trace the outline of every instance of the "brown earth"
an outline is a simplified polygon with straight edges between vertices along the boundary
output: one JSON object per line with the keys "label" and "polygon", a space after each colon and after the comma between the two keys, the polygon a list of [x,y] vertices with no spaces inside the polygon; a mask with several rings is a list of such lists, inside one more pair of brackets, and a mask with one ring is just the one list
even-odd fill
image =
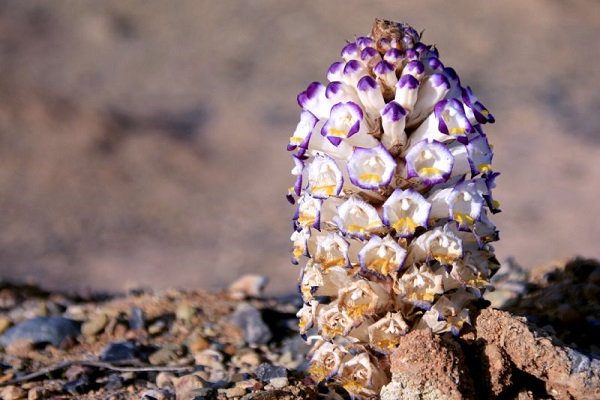
{"label": "brown earth", "polygon": [[195,288],[218,287],[244,272],[264,273],[271,278],[270,292],[294,292],[298,270],[288,262],[292,209],[285,200],[292,164],[284,148],[300,114],[294,97],[313,80],[324,80],[326,68],[335,60],[346,39],[369,32],[374,17],[406,21],[424,32],[424,42],[437,44],[444,64],[454,67],[498,120],[486,130],[495,146],[495,168],[502,173],[495,193],[504,211],[495,218],[502,234],[496,250],[500,259],[512,255],[527,267],[574,255],[600,258],[597,197],[599,193],[600,169],[598,36],[600,32],[600,2],[561,0],[461,2],[427,1],[326,2],[317,4],[296,1],[190,2],[176,5],[157,1],[67,1],[59,2],[7,0],[0,7],[0,277],[14,281],[32,279],[49,288],[119,291],[139,286]]}

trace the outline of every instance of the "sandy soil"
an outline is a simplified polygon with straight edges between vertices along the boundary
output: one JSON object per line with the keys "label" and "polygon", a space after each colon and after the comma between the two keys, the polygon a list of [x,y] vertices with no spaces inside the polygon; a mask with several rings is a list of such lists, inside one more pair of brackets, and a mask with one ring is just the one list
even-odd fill
{"label": "sandy soil", "polygon": [[600,192],[600,160],[598,38],[600,31],[600,3],[592,1],[529,1],[443,2],[398,1],[305,3],[289,1],[217,2],[190,2],[175,7],[164,2],[14,1],[0,3],[0,277],[12,280],[35,279],[45,287],[67,289],[90,288],[117,291],[136,286],[215,287],[246,271],[265,273],[271,277],[270,291],[293,292],[299,270],[288,262],[292,209],[284,199],[292,163],[284,147],[300,113],[294,97],[313,80],[324,80],[325,71],[349,37],[369,33],[374,16],[405,21],[424,31],[425,42],[438,44],[444,64],[454,67],[498,120],[486,129],[496,149],[495,168],[502,172],[495,194],[504,211],[494,218],[502,233],[496,249],[500,259],[513,254],[525,267],[572,255],[600,258],[597,197]]}

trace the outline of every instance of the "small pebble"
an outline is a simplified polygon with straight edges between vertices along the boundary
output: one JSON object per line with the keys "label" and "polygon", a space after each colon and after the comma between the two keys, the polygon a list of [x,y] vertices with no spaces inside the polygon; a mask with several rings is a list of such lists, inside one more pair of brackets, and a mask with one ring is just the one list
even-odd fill
{"label": "small pebble", "polygon": [[3,334],[12,324],[11,320],[8,317],[4,316],[0,316],[0,334]]}
{"label": "small pebble", "polygon": [[130,312],[129,320],[128,321],[130,330],[145,330],[145,324],[144,313],[142,309],[136,306],[132,306]]}
{"label": "small pebble", "polygon": [[109,320],[108,316],[104,313],[98,313],[100,314],[95,314],[90,317],[87,321],[83,323],[81,327],[81,331],[84,336],[94,336],[101,332],[107,325]]}
{"label": "small pebble", "polygon": [[34,343],[49,343],[58,348],[65,339],[77,337],[80,332],[78,324],[74,321],[63,317],[55,316],[49,317],[36,317],[22,322],[6,330],[0,338],[0,345],[6,348],[15,340],[24,339],[30,340]]}
{"label": "small pebble", "polygon": [[149,356],[148,361],[153,365],[165,365],[171,362],[178,360],[183,354],[183,350],[182,346],[174,343],[167,343],[162,347],[158,350],[153,353]]}
{"label": "small pebble", "polygon": [[243,333],[245,341],[250,344],[266,344],[272,338],[272,334],[269,328],[262,319],[260,311],[248,303],[240,303],[231,317],[231,322],[240,329]]}
{"label": "small pebble", "polygon": [[274,378],[270,379],[270,385],[271,385],[276,389],[281,389],[287,386],[288,386],[289,382],[287,377],[276,377],[278,378]]}
{"label": "small pebble", "polygon": [[157,386],[162,389],[162,388],[169,387],[173,386],[173,382],[176,378],[174,374],[169,372],[159,372],[156,377],[155,381]]}
{"label": "small pebble", "polygon": [[186,304],[185,303],[179,305],[176,310],[176,317],[177,319],[185,322],[189,322],[191,319],[196,313],[197,309],[191,306],[192,305]]}
{"label": "small pebble", "polygon": [[240,300],[247,298],[258,297],[263,293],[264,289],[268,282],[268,278],[264,275],[250,274],[242,276],[228,286],[227,292],[233,299]]}
{"label": "small pebble", "polygon": [[103,349],[100,355],[100,360],[106,362],[129,360],[136,359],[138,354],[138,347],[135,343],[127,341],[120,341],[118,342],[110,343]]}
{"label": "small pebble", "polygon": [[256,372],[257,378],[263,381],[270,381],[275,378],[287,377],[288,375],[286,368],[281,366],[275,366],[271,364],[267,363],[263,363],[258,366]]}
{"label": "small pebble", "polygon": [[46,398],[46,393],[43,387],[34,387],[28,391],[27,398],[29,400],[41,400],[45,398]]}
{"label": "small pebble", "polygon": [[204,380],[198,376],[194,374],[188,374],[174,380],[174,385],[176,394],[178,399],[182,396],[191,391],[195,389],[199,389],[204,388],[207,386]]}
{"label": "small pebble", "polygon": [[220,389],[219,388],[218,392],[223,394],[229,398],[236,397],[241,397],[245,395],[247,391],[243,388],[239,387],[232,387],[234,388]]}
{"label": "small pebble", "polygon": [[7,386],[0,391],[0,398],[4,400],[16,400],[23,399],[27,398],[28,394],[25,390],[17,386],[9,385],[11,386]]}

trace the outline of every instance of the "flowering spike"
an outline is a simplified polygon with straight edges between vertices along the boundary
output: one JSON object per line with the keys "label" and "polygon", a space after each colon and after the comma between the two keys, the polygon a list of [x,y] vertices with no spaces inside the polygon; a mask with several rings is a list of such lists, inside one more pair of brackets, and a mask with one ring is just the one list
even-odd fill
{"label": "flowering spike", "polygon": [[315,340],[310,356],[308,371],[316,381],[330,380],[345,388],[352,399],[377,398],[383,385],[389,382],[389,355],[411,329],[429,329],[437,333],[449,332],[457,336],[470,320],[470,311],[490,284],[489,280],[498,267],[491,242],[498,240],[498,231],[488,216],[500,210],[491,193],[498,175],[492,168],[493,153],[482,125],[495,120],[468,87],[463,87],[456,70],[443,64],[438,49],[422,42],[418,32],[406,24],[376,19],[371,35],[357,38],[344,46],[339,60],[331,64],[327,72],[328,85],[313,82],[297,97],[301,109],[300,120],[287,146],[293,157],[295,182],[288,190],[288,200],[298,202],[294,223],[292,262],[303,266],[299,284],[305,306],[298,312],[300,335]]}

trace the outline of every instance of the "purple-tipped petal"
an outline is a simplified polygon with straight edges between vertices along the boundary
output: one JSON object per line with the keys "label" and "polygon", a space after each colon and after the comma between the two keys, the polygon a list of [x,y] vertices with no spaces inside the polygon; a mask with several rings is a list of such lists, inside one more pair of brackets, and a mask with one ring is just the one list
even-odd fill
{"label": "purple-tipped petal", "polygon": [[381,143],[373,148],[369,148],[355,147],[352,155],[348,163],[348,173],[351,182],[362,189],[371,190],[376,190],[390,184],[393,175],[396,168],[396,163],[392,157]]}
{"label": "purple-tipped petal", "polygon": [[298,207],[293,219],[295,224],[296,230],[299,230],[310,227],[314,227],[318,230],[320,230],[320,223],[322,200],[308,195],[299,198]]}
{"label": "purple-tipped petal", "polygon": [[300,120],[291,138],[290,136],[289,142],[287,148],[288,151],[292,151],[296,149],[296,148],[300,148],[299,155],[300,157],[308,147],[308,143],[309,143],[312,132],[318,121],[318,119],[310,112],[306,110],[303,110],[300,115]]}
{"label": "purple-tipped petal", "polygon": [[349,43],[342,49],[340,54],[344,61],[348,61],[354,59],[360,58],[360,51],[356,43],[350,42],[352,43]]}
{"label": "purple-tipped petal", "polygon": [[346,63],[344,68],[342,80],[345,83],[351,86],[356,86],[359,80],[364,76],[369,75],[367,68],[361,61],[357,60],[351,60]]}
{"label": "purple-tipped petal", "polygon": [[398,81],[395,71],[395,67],[387,61],[383,60],[376,64],[373,70],[378,82],[388,88],[394,88]]}
{"label": "purple-tipped petal", "polygon": [[480,173],[486,173],[491,172],[493,153],[489,145],[487,138],[483,134],[470,139],[466,147],[468,153],[470,168],[471,166],[472,176],[476,176]]}
{"label": "purple-tipped petal", "polygon": [[417,79],[420,79],[423,75],[425,71],[425,67],[424,67],[423,63],[417,60],[413,60],[408,63],[403,69],[401,75],[406,75],[408,74],[413,76]]}
{"label": "purple-tipped petal", "polygon": [[352,196],[338,207],[338,215],[334,217],[334,221],[343,234],[352,237],[363,240],[370,236],[374,232],[379,231],[383,226],[382,222],[375,208],[357,196]]}
{"label": "purple-tipped petal", "polygon": [[318,82],[313,82],[308,86],[306,90],[298,95],[298,104],[304,109],[309,111],[318,118],[327,118],[331,107],[329,100],[325,96],[326,87],[322,84]]}
{"label": "purple-tipped petal", "polygon": [[326,89],[326,96],[330,101],[333,104],[348,102],[353,102],[360,105],[360,100],[354,88],[342,82],[338,81],[334,81],[329,84]]}
{"label": "purple-tipped petal", "polygon": [[480,220],[483,207],[485,201],[477,187],[477,182],[473,181],[464,181],[456,186],[448,198],[449,204],[449,219],[456,221],[458,224],[458,229],[462,231],[469,231],[476,221]]}
{"label": "purple-tipped petal", "polygon": [[367,66],[372,68],[373,67],[379,62],[382,60],[381,56],[377,50],[371,47],[368,47],[363,49],[361,53],[360,58]]}
{"label": "purple-tipped petal", "polygon": [[375,45],[375,41],[372,39],[368,37],[358,37],[355,42],[356,42],[357,45],[361,50],[366,48],[367,47],[374,47]]}
{"label": "purple-tipped petal", "polygon": [[361,122],[363,118],[363,111],[355,102],[337,103],[331,108],[331,112],[329,118],[325,123],[320,133],[329,140],[334,146],[338,146],[343,139],[350,137],[359,131]]}
{"label": "purple-tipped petal", "polygon": [[492,123],[495,122],[495,118],[489,112],[482,103],[479,102],[472,92],[471,88],[467,87],[462,89],[462,99],[467,109],[467,115],[472,114],[471,119],[473,123],[477,122],[481,124],[484,124],[488,122]]}
{"label": "purple-tipped petal", "polygon": [[432,186],[447,181],[453,169],[454,160],[451,153],[443,143],[433,140],[423,140],[411,146],[406,155],[407,178],[411,178],[418,177],[426,186]]}
{"label": "purple-tipped petal", "polygon": [[381,138],[381,142],[393,155],[397,155],[404,147],[407,141],[407,135],[405,130],[407,111],[398,103],[394,101],[390,101],[381,111],[381,117],[383,133]]}
{"label": "purple-tipped petal", "polygon": [[465,114],[463,103],[456,99],[446,99],[437,103],[434,109],[435,116],[438,120],[438,130],[442,133],[454,137],[464,144],[468,143],[467,138],[467,134],[476,132]]}
{"label": "purple-tipped petal", "polygon": [[324,199],[331,196],[338,196],[343,186],[343,178],[342,173],[333,158],[325,154],[317,154],[308,167],[308,190],[315,198]]}
{"label": "purple-tipped petal", "polygon": [[395,101],[408,111],[412,110],[416,102],[418,94],[419,81],[413,76],[409,74],[407,75],[403,75],[399,80],[396,86],[396,90]]}
{"label": "purple-tipped petal", "polygon": [[399,245],[389,234],[384,238],[377,236],[372,236],[367,244],[361,250],[358,256],[362,271],[374,274],[377,276],[388,276],[395,272],[399,271],[402,267],[406,256],[406,250]]}
{"label": "purple-tipped petal", "polygon": [[379,111],[385,106],[385,102],[383,96],[380,86],[372,76],[363,76],[357,84],[358,95],[367,112],[368,115],[375,119],[378,115]]}
{"label": "purple-tipped petal", "polygon": [[327,78],[330,82],[342,80],[344,68],[345,68],[345,63],[341,61],[337,62],[334,62],[329,68],[327,72]]}

